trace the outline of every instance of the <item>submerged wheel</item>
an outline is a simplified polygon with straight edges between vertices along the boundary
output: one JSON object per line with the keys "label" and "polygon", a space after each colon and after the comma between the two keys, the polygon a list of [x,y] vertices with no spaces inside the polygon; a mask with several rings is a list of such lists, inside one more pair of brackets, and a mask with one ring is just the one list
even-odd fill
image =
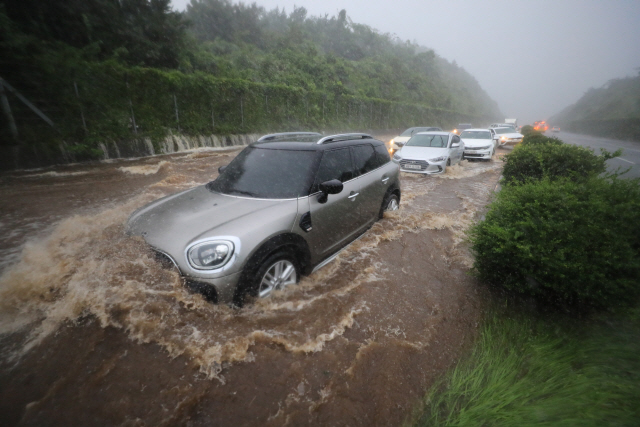
{"label": "submerged wheel", "polygon": [[265,258],[259,265],[259,267],[251,269],[245,272],[245,279],[236,290],[234,297],[234,304],[239,307],[243,306],[246,298],[248,295],[259,298],[265,298],[271,295],[274,290],[282,289],[290,285],[296,284],[299,280],[301,273],[301,268],[297,258],[291,250],[284,249],[280,249]]}
{"label": "submerged wheel", "polygon": [[399,209],[399,199],[397,195],[395,194],[389,194],[383,201],[380,211],[379,216],[380,219],[382,219],[385,211],[394,211]]}
{"label": "submerged wheel", "polygon": [[289,285],[296,284],[298,280],[298,274],[294,263],[288,259],[279,259],[274,262],[265,264],[267,267],[262,275],[262,277],[258,286],[258,298],[264,298],[270,296],[273,291],[283,289]]}

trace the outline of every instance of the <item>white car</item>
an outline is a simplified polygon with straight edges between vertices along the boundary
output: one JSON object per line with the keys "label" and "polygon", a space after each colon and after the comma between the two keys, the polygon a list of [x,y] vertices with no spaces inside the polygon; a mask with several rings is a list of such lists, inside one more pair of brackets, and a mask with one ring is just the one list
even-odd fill
{"label": "white car", "polygon": [[496,141],[492,133],[489,129],[469,129],[464,131],[459,135],[464,144],[464,157],[468,159],[472,158],[485,159],[490,160],[495,152],[496,145]]}
{"label": "white car", "polygon": [[411,127],[402,132],[401,134],[393,138],[389,143],[390,146],[389,149],[390,152],[394,152],[398,150],[415,134],[421,132],[438,131],[442,131],[442,129],[438,127]]}
{"label": "white car", "polygon": [[449,132],[423,132],[415,134],[408,140],[400,150],[395,153],[392,160],[400,166],[401,171],[428,174],[438,174],[446,172],[446,167],[460,162],[463,157],[464,145],[459,136]]}
{"label": "white car", "polygon": [[500,146],[502,146],[508,143],[514,144],[522,143],[523,135],[517,132],[511,127],[501,127],[499,128],[494,128],[493,130],[498,138],[498,142]]}

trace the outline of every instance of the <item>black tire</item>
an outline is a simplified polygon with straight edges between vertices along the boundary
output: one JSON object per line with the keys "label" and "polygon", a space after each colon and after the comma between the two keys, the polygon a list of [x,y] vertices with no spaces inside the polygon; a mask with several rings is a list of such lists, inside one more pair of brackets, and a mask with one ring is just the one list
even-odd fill
{"label": "black tire", "polygon": [[[234,304],[241,307],[245,302],[248,296],[256,298],[267,298],[275,289],[281,289],[287,286],[298,283],[301,275],[301,270],[299,261],[292,251],[288,249],[281,249],[274,252],[264,259],[253,273],[248,274],[244,283],[240,284],[234,297]],[[286,269],[292,268],[292,271],[286,271],[282,270],[279,277],[274,277],[274,272],[278,271],[278,266],[282,267]],[[269,281],[268,279],[269,275],[274,279]]]}
{"label": "black tire", "polygon": [[399,207],[399,199],[396,194],[390,193],[383,200],[379,214],[379,219],[382,219],[385,211],[390,210],[397,210]]}

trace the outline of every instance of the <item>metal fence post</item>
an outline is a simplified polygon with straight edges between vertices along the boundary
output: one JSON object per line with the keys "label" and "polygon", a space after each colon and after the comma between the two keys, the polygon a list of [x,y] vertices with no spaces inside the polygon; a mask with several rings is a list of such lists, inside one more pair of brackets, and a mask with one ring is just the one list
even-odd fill
{"label": "metal fence post", "polygon": [[3,111],[9,124],[10,131],[15,141],[18,141],[18,132],[16,124],[13,115],[11,111],[10,105],[6,96],[3,81],[0,77],[0,102],[2,106]]}
{"label": "metal fence post", "polygon": [[82,104],[79,95],[78,87],[76,81],[74,81],[74,87],[80,110],[81,117],[84,131],[87,132],[87,128],[85,118],[83,112]]}
{"label": "metal fence post", "polygon": [[179,120],[179,115],[177,103],[177,99],[175,93],[173,96],[174,100],[174,104],[175,110],[176,120],[179,134],[181,131]]}

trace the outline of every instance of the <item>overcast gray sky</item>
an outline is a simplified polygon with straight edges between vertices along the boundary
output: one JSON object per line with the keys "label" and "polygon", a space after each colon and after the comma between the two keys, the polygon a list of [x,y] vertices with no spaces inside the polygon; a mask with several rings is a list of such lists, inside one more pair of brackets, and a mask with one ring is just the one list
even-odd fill
{"label": "overcast gray sky", "polygon": [[[640,66],[640,0],[441,0],[437,1],[413,0],[256,0],[257,4],[269,10],[280,6],[290,13],[295,5],[305,7],[310,15],[335,15],[343,8],[354,22],[368,25],[382,33],[390,33],[433,49],[441,56],[465,68],[498,104],[505,116],[518,118],[520,125],[547,118],[574,103],[591,87],[600,87],[610,79],[636,75]],[[189,0],[172,0],[175,9],[183,11]]]}

